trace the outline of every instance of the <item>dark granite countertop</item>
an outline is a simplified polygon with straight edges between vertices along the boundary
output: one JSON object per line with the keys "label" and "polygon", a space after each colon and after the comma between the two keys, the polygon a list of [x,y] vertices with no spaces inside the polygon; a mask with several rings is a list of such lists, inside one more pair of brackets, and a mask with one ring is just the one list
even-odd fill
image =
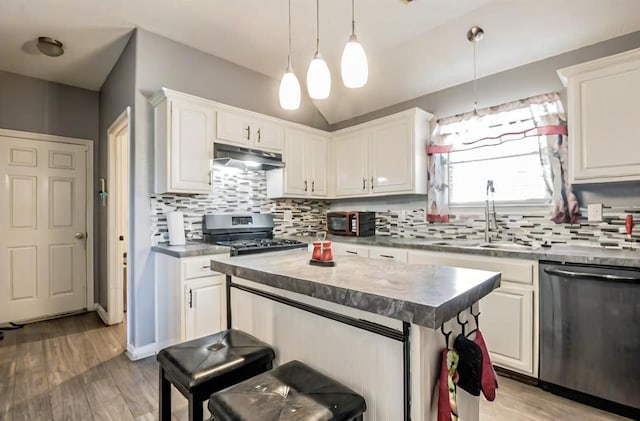
{"label": "dark granite countertop", "polygon": [[212,255],[223,254],[230,254],[230,248],[201,242],[187,242],[187,244],[182,246],[171,246],[167,243],[162,243],[152,247],[153,251],[179,258],[187,257]]}
{"label": "dark granite countertop", "polygon": [[[386,236],[358,237],[348,237],[331,235],[327,238],[334,242],[360,245],[410,249],[419,250],[467,254],[526,259],[544,261],[616,266],[640,268],[640,251],[633,251],[610,249],[599,247],[591,247],[554,244],[550,247],[540,247],[533,249],[511,249],[508,243],[501,249],[499,243],[495,245],[497,248],[480,247],[479,244],[483,241],[471,240],[431,240],[411,238],[398,238]],[[314,241],[312,237],[295,237],[303,241]]]}
{"label": "dark granite countertop", "polygon": [[376,260],[353,256],[335,256],[336,267],[318,267],[309,265],[310,253],[304,249],[242,256],[212,256],[211,263],[212,270],[262,284],[408,322],[429,328],[439,328],[443,323],[485,296],[500,285],[500,273],[432,265],[413,265],[383,260]]}

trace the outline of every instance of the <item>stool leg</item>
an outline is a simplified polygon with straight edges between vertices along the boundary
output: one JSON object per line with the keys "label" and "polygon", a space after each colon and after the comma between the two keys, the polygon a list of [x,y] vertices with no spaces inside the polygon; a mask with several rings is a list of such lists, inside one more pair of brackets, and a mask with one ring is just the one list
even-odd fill
{"label": "stool leg", "polygon": [[160,421],[171,421],[171,383],[166,379],[163,368],[161,366],[159,369],[159,411]]}
{"label": "stool leg", "polygon": [[203,421],[203,412],[202,401],[195,398],[193,394],[188,397],[189,415],[189,421]]}

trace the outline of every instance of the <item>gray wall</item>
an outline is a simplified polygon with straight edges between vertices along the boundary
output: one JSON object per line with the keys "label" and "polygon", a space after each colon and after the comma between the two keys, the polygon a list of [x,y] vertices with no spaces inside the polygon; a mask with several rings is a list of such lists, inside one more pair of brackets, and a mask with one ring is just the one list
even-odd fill
{"label": "gray wall", "polygon": [[[561,68],[640,47],[640,31],[639,31],[509,70],[477,80],[477,89],[479,108],[495,105],[548,92],[560,92],[566,107],[566,90],[557,75],[556,70]],[[438,118],[469,111],[473,108],[472,83],[466,83],[407,101],[358,117],[331,125],[331,131],[347,127],[414,107],[418,107],[435,114],[433,122]],[[582,205],[601,202],[610,205],[640,205],[640,183],[625,183],[623,184],[597,184],[575,185],[574,189]],[[331,205],[343,208],[353,205],[362,209],[363,200],[353,201],[341,201]],[[406,202],[410,207],[426,206],[426,199],[422,200],[414,197]],[[370,205],[377,207],[384,203],[386,198],[371,199]],[[390,203],[394,209],[402,205],[396,202]]]}
{"label": "gray wall", "polygon": [[308,99],[304,99],[299,110],[290,112],[281,109],[278,102],[279,81],[147,31],[138,29],[136,33],[135,125],[134,144],[132,154],[133,176],[133,189],[132,206],[133,230],[130,234],[130,264],[131,284],[133,288],[132,306],[135,310],[135,315],[129,317],[134,333],[130,342],[137,348],[155,341],[154,326],[154,258],[151,252],[151,232],[149,212],[150,201],[153,185],[153,109],[147,99],[164,87],[191,94],[227,104],[323,129],[328,129],[328,123]]}
{"label": "gray wall", "polygon": [[98,96],[97,92],[2,71],[0,71],[0,128],[48,134],[92,140],[97,140],[98,134]]}
{"label": "gray wall", "polygon": [[[99,191],[99,178],[107,179],[108,139],[107,132],[110,125],[129,107],[133,109],[135,88],[135,65],[136,53],[135,38],[132,31],[128,36],[129,40],[116,64],[115,64],[100,90],[99,95],[99,143],[96,149],[95,182],[95,191]],[[95,200],[95,217],[97,234],[94,241],[94,246],[96,251],[95,278],[95,302],[100,303],[108,312],[107,301],[107,214],[109,203],[107,199],[107,206],[102,206],[97,194]],[[130,133],[133,133],[133,110],[131,112]],[[133,141],[130,135],[130,145]]]}

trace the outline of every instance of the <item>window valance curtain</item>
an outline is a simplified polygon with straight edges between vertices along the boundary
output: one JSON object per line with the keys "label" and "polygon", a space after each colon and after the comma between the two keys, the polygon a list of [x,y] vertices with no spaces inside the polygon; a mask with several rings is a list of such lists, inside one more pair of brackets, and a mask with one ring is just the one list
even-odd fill
{"label": "window valance curtain", "polygon": [[428,221],[449,221],[448,160],[451,153],[493,146],[530,137],[538,137],[540,158],[546,185],[552,199],[553,208],[551,218],[558,223],[575,223],[579,216],[579,205],[570,185],[568,175],[568,150],[566,116],[558,94],[550,93],[512,102],[467,113],[439,119],[428,148],[429,159],[428,176]]}

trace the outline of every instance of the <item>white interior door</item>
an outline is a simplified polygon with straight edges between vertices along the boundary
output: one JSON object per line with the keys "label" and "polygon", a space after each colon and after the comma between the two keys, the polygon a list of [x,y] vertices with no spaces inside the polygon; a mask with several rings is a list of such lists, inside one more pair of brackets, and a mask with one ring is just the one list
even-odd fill
{"label": "white interior door", "polygon": [[0,323],[33,319],[82,309],[86,307],[86,231],[86,192],[87,146],[31,140],[0,136]]}

